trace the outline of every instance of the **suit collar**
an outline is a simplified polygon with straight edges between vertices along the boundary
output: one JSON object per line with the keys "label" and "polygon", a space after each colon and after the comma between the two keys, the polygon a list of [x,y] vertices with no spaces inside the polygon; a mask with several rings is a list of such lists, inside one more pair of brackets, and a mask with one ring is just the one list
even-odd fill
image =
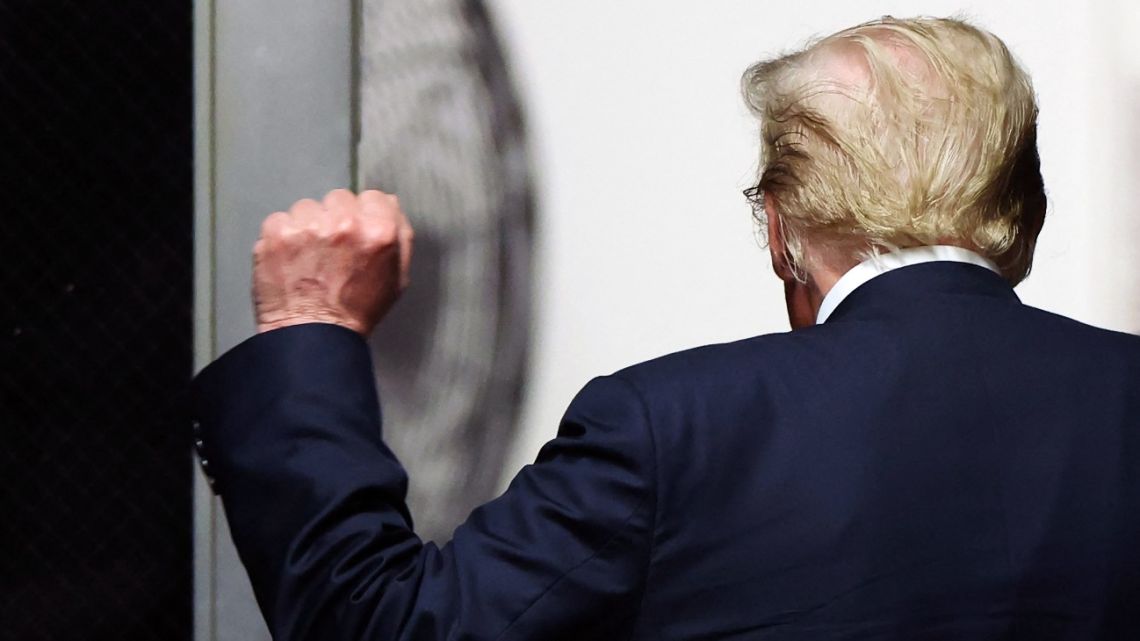
{"label": "suit collar", "polygon": [[971,264],[986,268],[996,273],[1001,273],[995,263],[975,252],[961,247],[945,245],[937,245],[899,249],[885,254],[876,253],[849,270],[835,283],[822,302],[817,315],[816,325],[824,323],[830,315],[851,293],[870,280],[893,270],[912,265],[941,261]]}
{"label": "suit collar", "polygon": [[921,298],[933,295],[961,295],[1000,298],[1019,303],[1020,301],[1010,285],[998,274],[983,266],[961,262],[936,261],[920,263],[897,268],[876,276],[857,287],[839,303],[827,318],[827,323],[856,313],[861,309],[874,306],[906,306]]}

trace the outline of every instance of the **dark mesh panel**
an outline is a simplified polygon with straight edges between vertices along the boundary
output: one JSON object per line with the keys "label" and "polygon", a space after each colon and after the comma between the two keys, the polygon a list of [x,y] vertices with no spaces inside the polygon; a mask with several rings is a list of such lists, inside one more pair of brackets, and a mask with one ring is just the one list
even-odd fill
{"label": "dark mesh panel", "polygon": [[192,234],[192,3],[126,0],[107,3],[49,0],[0,0],[0,246],[2,250],[0,337],[0,639],[178,640],[192,637],[191,516],[192,467],[181,397],[191,366]]}

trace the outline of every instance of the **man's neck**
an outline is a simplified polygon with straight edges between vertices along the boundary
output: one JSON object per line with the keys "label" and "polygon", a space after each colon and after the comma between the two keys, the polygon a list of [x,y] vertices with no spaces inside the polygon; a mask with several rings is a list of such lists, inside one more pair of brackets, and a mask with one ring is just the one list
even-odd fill
{"label": "man's neck", "polygon": [[815,325],[819,310],[827,294],[847,270],[840,271],[826,266],[819,266],[808,272],[806,282],[791,281],[785,283],[785,295],[791,326],[795,329]]}

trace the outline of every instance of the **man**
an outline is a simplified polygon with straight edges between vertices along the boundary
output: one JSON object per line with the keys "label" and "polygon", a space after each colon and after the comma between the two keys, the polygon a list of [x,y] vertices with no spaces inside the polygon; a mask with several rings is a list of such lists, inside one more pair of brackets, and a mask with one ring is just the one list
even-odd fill
{"label": "man", "polygon": [[255,301],[260,333],[207,369],[196,382],[203,462],[213,474],[262,610],[278,639],[1032,639],[1140,639],[1140,339],[1093,328],[1021,304],[1011,288],[1027,275],[1046,206],[1035,143],[1036,109],[1030,82],[998,38],[957,21],[882,19],[835,34],[800,52],[756,65],[745,75],[745,96],[761,123],[763,164],[755,197],[795,331],[681,352],[593,380],[572,401],[557,435],[500,498],[478,509],[443,548],[420,544],[403,501],[407,478],[382,439],[365,338],[405,284],[412,234],[394,197],[336,191],[267,218],[255,250]]}

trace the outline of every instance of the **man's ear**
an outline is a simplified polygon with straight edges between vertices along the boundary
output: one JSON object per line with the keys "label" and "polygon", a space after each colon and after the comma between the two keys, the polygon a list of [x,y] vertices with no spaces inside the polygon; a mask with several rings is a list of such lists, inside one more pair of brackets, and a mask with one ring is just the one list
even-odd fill
{"label": "man's ear", "polygon": [[783,282],[795,281],[794,271],[789,263],[787,249],[783,233],[781,216],[778,201],[767,191],[764,195],[764,210],[767,220],[767,226],[768,242],[772,265],[776,274]]}

